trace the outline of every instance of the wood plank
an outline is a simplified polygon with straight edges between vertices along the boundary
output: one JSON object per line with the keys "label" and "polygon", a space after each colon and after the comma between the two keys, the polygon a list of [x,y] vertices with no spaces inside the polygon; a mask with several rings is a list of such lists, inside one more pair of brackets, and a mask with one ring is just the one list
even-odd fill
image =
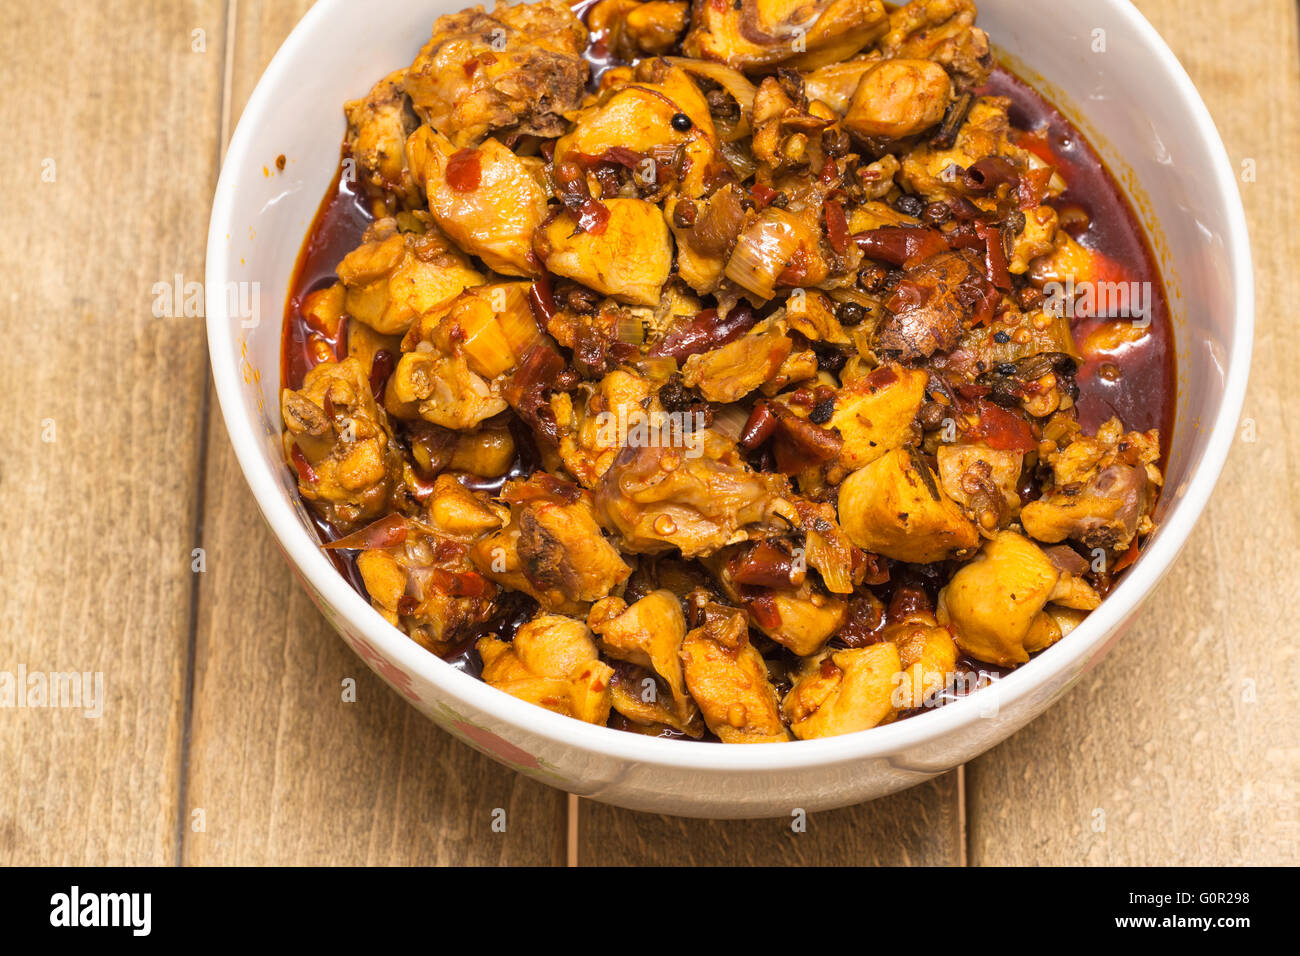
{"label": "wood plank", "polygon": [[579,865],[752,866],[800,865],[804,866],[961,865],[963,844],[957,775],[955,771],[907,791],[855,807],[808,815],[805,832],[794,832],[792,818],[761,820],[698,820],[632,812],[585,800],[581,802]]}
{"label": "wood plank", "polygon": [[[185,831],[184,862],[203,864],[560,864],[565,860],[565,795],[516,775],[437,730],[374,676],[334,633],[300,589],[260,519],[233,455],[217,410],[212,415],[204,536],[209,566],[202,583],[196,650],[195,695],[185,812],[203,809],[204,832]],[[310,3],[238,2],[233,45],[231,116],[236,118],[270,57]],[[342,702],[341,681],[356,678],[357,702]],[[505,809],[506,832],[493,831],[493,812]]]}
{"label": "wood plank", "polygon": [[1300,571],[1295,542],[1300,525],[1294,415],[1288,401],[1300,368],[1300,339],[1291,308],[1300,296],[1300,242],[1292,226],[1300,214],[1300,191],[1292,171],[1300,143],[1300,71],[1295,4],[1286,0],[1137,0],[1199,85],[1238,168],[1249,158],[1257,162],[1258,182],[1241,186],[1251,226],[1257,274],[1258,330],[1252,382],[1244,413],[1256,431],[1256,442],[1239,440],[1208,512],[1177,567],[1128,636],[1089,678],[1033,725],[968,768],[971,862],[982,864],[1300,864],[1300,827],[1294,800],[1300,785],[1300,745],[1295,714],[1300,703],[1300,648],[1293,616]]}
{"label": "wood plank", "polygon": [[[208,199],[215,185],[224,3],[220,0],[116,2],[11,5],[0,37],[6,202],[0,210],[0,269],[8,286],[0,301],[0,371],[7,397],[0,410],[0,529],[0,672],[100,672],[104,695],[102,717],[86,718],[80,709],[0,709],[0,864],[162,864],[174,861],[194,538],[206,356],[201,318],[155,318],[154,283],[202,279]],[[194,29],[207,30],[208,53],[191,51]]]}

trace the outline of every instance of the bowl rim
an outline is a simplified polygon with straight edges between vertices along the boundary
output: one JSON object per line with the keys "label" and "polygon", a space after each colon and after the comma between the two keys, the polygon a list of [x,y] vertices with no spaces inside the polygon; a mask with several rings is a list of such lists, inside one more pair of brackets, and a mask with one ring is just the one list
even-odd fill
{"label": "bowl rim", "polygon": [[241,468],[259,508],[288,559],[323,598],[384,655],[448,696],[501,722],[563,746],[616,759],[662,767],[726,773],[799,770],[891,756],[931,742],[1011,705],[1080,665],[1111,639],[1154,589],[1180,553],[1206,505],[1226,462],[1243,408],[1254,344],[1255,295],[1250,239],[1244,209],[1229,156],[1206,105],[1183,66],[1148,20],[1127,0],[1111,0],[1116,14],[1179,88],[1178,106],[1187,115],[1214,172],[1215,187],[1227,198],[1226,248],[1230,253],[1230,271],[1239,293],[1233,318],[1233,350],[1225,378],[1224,395],[1198,468],[1191,474],[1157,538],[1109,596],[1067,639],[977,693],[892,724],[831,738],[731,747],[702,742],[649,737],[582,722],[517,699],[448,664],[393,627],[339,574],[283,496],[251,415],[246,415],[241,394],[243,384],[224,297],[210,291],[225,288],[234,264],[226,237],[233,234],[235,183],[261,165],[253,161],[254,127],[283,83],[291,82],[290,67],[311,43],[311,39],[347,0],[318,0],[281,45],[248,100],[223,159],[209,226],[206,259],[206,326],[212,376],[227,430]]}

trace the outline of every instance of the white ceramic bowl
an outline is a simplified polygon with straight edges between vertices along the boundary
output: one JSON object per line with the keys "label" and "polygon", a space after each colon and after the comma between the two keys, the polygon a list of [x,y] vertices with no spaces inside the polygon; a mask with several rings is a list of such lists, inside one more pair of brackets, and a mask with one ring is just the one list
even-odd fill
{"label": "white ceramic bowl", "polygon": [[[981,25],[1029,78],[1046,78],[1050,97],[1079,125],[1125,185],[1157,248],[1175,317],[1179,390],[1177,421],[1159,530],[1111,596],[1070,636],[1003,680],[957,703],[862,733],[821,740],[739,747],[651,738],[581,723],[512,698],[451,667],[391,627],[339,576],[321,550],[279,451],[278,378],[282,310],[298,249],[335,170],[344,126],[341,103],[362,94],[383,75],[413,59],[438,15],[460,9],[464,0],[320,0],[285,42],[256,88],[233,136],[214,199],[207,253],[207,328],[213,375],[231,441],[263,515],[312,598],[352,648],[383,678],[444,729],[520,772],[584,796],[636,809],[709,817],[755,817],[844,806],[901,790],[963,763],[997,744],[1044,710],[1102,657],[1175,559],[1211,493],[1233,438],[1247,380],[1253,332],[1253,283],[1247,231],[1232,168],[1209,114],[1180,64],[1142,16],[1126,0],[980,1]],[[226,289],[261,289],[261,316],[256,325],[231,308]],[[289,159],[284,172],[266,175],[280,153]]]}

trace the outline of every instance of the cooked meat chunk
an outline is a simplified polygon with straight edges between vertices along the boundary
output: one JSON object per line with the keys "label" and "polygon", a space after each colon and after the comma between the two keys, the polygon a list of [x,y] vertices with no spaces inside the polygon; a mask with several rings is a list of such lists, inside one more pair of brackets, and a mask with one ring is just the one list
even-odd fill
{"label": "cooked meat chunk", "polygon": [[511,275],[534,276],[539,270],[531,255],[532,238],[547,211],[546,193],[533,167],[492,137],[482,141],[477,147],[455,147],[450,141],[424,126],[413,133],[406,147],[417,183],[426,191],[430,213],[441,229],[464,250],[481,259],[490,270]]}
{"label": "cooked meat chunk", "polygon": [[[903,158],[899,181],[904,187],[931,202],[946,201],[955,197],[966,198],[981,207],[996,207],[995,199],[980,194],[969,177],[962,175],[982,161],[993,159],[1007,162],[1014,173],[1043,177],[1048,195],[1058,195],[1063,189],[1063,182],[1040,157],[1015,142],[1009,115],[1010,101],[1002,97],[982,96],[975,99],[951,146],[922,145],[908,152]],[[999,186],[1004,198],[1008,198],[1012,184],[1009,180]]]}
{"label": "cooked meat chunk", "polygon": [[888,641],[863,648],[826,651],[805,661],[793,686],[783,701],[783,710],[793,734],[800,740],[834,736],[869,729],[892,717],[896,709],[893,700],[901,668],[898,650]]}
{"label": "cooked meat chunk", "polygon": [[483,678],[489,685],[552,711],[591,723],[604,724],[608,718],[611,704],[610,685],[614,669],[601,661],[590,631],[581,621],[555,614],[541,614],[519,628],[510,644],[488,635],[477,642],[477,649],[483,660]]}
{"label": "cooked meat chunk", "polygon": [[[699,720],[699,711],[687,690],[681,656],[681,648],[687,632],[685,617],[678,597],[669,590],[656,590],[630,605],[620,597],[605,598],[593,606],[588,618],[589,625],[598,636],[601,649],[611,658],[635,664],[654,674],[667,689],[669,697],[664,705],[670,725],[685,732],[693,731]],[[646,694],[635,694],[642,704],[653,703],[644,699]],[[637,707],[636,713],[645,717],[646,713]],[[650,697],[657,699],[657,692]]]}
{"label": "cooked meat chunk", "polygon": [[883,636],[897,648],[903,676],[896,687],[894,704],[901,709],[922,708],[953,681],[958,658],[958,648],[948,629],[938,626],[933,614],[927,613],[915,614],[885,629]]}
{"label": "cooked meat chunk", "polygon": [[570,612],[608,595],[630,575],[631,569],[601,532],[595,520],[590,495],[578,487],[544,476],[528,480],[508,482],[501,496],[511,505],[510,523],[497,532],[476,542],[469,556],[483,574],[513,590],[524,591],[549,609]]}
{"label": "cooked meat chunk", "polygon": [[739,401],[776,376],[791,353],[792,343],[782,322],[770,321],[761,324],[742,337],[717,349],[689,357],[683,368],[683,380],[688,387],[695,388],[709,401],[726,404]]}
{"label": "cooked meat chunk", "polygon": [[427,346],[444,355],[463,354],[471,371],[485,379],[494,379],[517,368],[528,351],[541,336],[528,301],[531,286],[527,283],[510,282],[481,285],[467,289],[448,304],[426,310],[408,331],[400,346],[406,353],[426,351]]}
{"label": "cooked meat chunk", "polygon": [[538,258],[553,273],[573,279],[602,294],[633,305],[657,306],[672,268],[672,244],[667,225],[657,207],[640,199],[617,198],[602,201],[608,217],[598,228],[584,229],[574,214],[566,210],[535,233],[534,246]]}
{"label": "cooked meat chunk", "polygon": [[877,346],[882,351],[898,354],[904,362],[929,357],[937,351],[952,351],[988,291],[982,266],[971,251],[941,253],[908,269],[886,306],[889,311],[878,332]]}
{"label": "cooked meat chunk", "polygon": [[351,358],[338,362],[324,362],[307,373],[301,390],[283,390],[281,398],[286,458],[297,468],[299,494],[318,507],[334,527],[345,531],[383,514],[400,468],[400,458],[386,428],[383,414],[376,406],[364,371],[356,360]]}
{"label": "cooked meat chunk", "polygon": [[1001,666],[1012,666],[1028,661],[1029,653],[1026,644],[1035,640],[1035,633],[1051,626],[1050,618],[1042,613],[1057,586],[1061,574],[1039,547],[1024,536],[1005,530],[985,544],[975,559],[962,567],[940,593],[937,612],[938,621],[949,628],[962,651],[977,659]]}
{"label": "cooked meat chunk", "polygon": [[733,543],[796,524],[798,517],[787,498],[788,484],[781,476],[755,472],[743,462],[736,448],[712,431],[697,433],[695,446],[688,448],[626,446],[595,488],[595,510],[601,523],[619,536],[622,549],[637,554],[656,554],[676,548],[686,557],[705,556]]}
{"label": "cooked meat chunk", "polygon": [[713,604],[704,609],[705,622],[688,632],[681,648],[684,678],[690,694],[698,705],[709,730],[725,743],[761,743],[789,740],[789,735],[781,719],[778,696],[769,678],[765,661],[749,640],[745,614],[730,607]]}
{"label": "cooked meat chunk", "polygon": [[395,402],[414,407],[421,419],[448,429],[468,429],[505,411],[508,406],[496,386],[472,370],[465,354],[459,352],[448,356],[431,348],[404,353],[390,381],[390,392]]}
{"label": "cooked meat chunk", "polygon": [[503,524],[509,512],[491,505],[484,496],[473,494],[449,474],[437,479],[427,514],[411,520],[395,514],[381,520],[373,531],[358,533],[369,546],[357,558],[357,566],[373,604],[393,625],[403,625],[412,638],[435,653],[449,651],[457,638],[490,619],[499,588],[483,577],[467,559],[467,545]]}
{"label": "cooked meat chunk", "polygon": [[652,382],[626,369],[618,369],[605,376],[598,385],[586,385],[577,393],[558,392],[551,397],[551,406],[560,436],[559,452],[566,468],[585,487],[594,488],[627,442],[644,443],[670,437],[670,429],[657,399],[657,389]]}
{"label": "cooked meat chunk", "polygon": [[973,444],[939,445],[936,455],[941,486],[945,494],[964,508],[968,516],[987,532],[995,530],[1017,515],[1020,508],[1018,488],[1023,465],[1024,453],[1014,450],[1000,450]]}
{"label": "cooked meat chunk", "polygon": [[587,65],[581,56],[587,41],[587,30],[562,0],[542,0],[526,4],[498,3],[490,15],[480,7],[438,18],[431,37],[405,75],[405,89],[422,121],[460,147],[477,145],[488,134],[556,136],[564,129],[563,114],[579,106],[587,78]]}
{"label": "cooked meat chunk", "polygon": [[398,232],[396,220],[386,219],[377,222],[368,229],[363,243],[340,262],[337,271],[345,291],[345,307],[347,314],[382,334],[402,334],[421,313],[448,303],[468,287],[481,283],[483,278],[466,257],[436,228],[419,234]]}
{"label": "cooked meat chunk", "polygon": [[881,0],[816,0],[798,5],[769,0],[739,0],[735,3],[694,3],[692,22],[682,48],[688,56],[719,61],[738,68],[753,69],[780,63],[807,68],[848,58],[882,36],[888,28],[888,18]]}
{"label": "cooked meat chunk", "polygon": [[952,86],[948,75],[940,66],[928,60],[889,59],[878,62],[864,73],[850,103],[844,122],[845,127],[865,138],[896,140],[919,134],[943,121],[952,96]]}
{"label": "cooked meat chunk", "polygon": [[887,57],[918,57],[931,59],[949,71],[962,89],[967,90],[982,86],[988,79],[992,59],[987,35],[974,25],[977,13],[974,0],[914,0],[889,14],[889,31],[880,42],[880,49]]}
{"label": "cooked meat chunk", "polygon": [[[754,627],[801,658],[818,652],[844,623],[847,617],[847,605],[845,601],[816,589],[805,579],[806,557],[784,558],[789,552],[764,541],[754,546],[741,545],[705,560],[705,564],[713,570],[728,599],[748,610]],[[777,556],[775,562],[767,552],[775,551]],[[754,581],[762,581],[762,586],[753,586]],[[782,574],[788,567],[790,574]]]}
{"label": "cooked meat chunk", "polygon": [[419,193],[407,164],[406,140],[419,123],[404,92],[405,71],[398,71],[377,83],[365,97],[346,103],[344,109],[349,124],[344,148],[356,164],[358,177],[376,193],[392,199],[398,208],[413,208],[419,205]]}
{"label": "cooked meat chunk", "polygon": [[841,487],[838,508],[840,522],[852,541],[861,548],[904,562],[920,564],[942,561],[975,547],[979,539],[975,526],[964,514],[958,505],[943,494],[930,467],[911,450],[899,448],[848,476]]}
{"label": "cooked meat chunk", "polygon": [[1091,438],[1081,436],[1047,457],[1053,471],[1054,484],[1041,499],[1026,504],[1020,516],[1028,535],[1042,542],[1057,543],[1071,538],[1089,548],[1099,548],[1117,552],[1128,550],[1136,535],[1148,533],[1152,527],[1150,515],[1162,477],[1154,463],[1160,458],[1158,433],[1125,433],[1118,419],[1111,419]]}
{"label": "cooked meat chunk", "polygon": [[928,375],[922,371],[893,364],[884,366],[846,386],[834,399],[833,413],[828,424],[842,436],[843,444],[838,464],[844,469],[856,470],[878,459],[888,452],[911,442],[915,432],[914,422],[924,399]]}
{"label": "cooked meat chunk", "polygon": [[649,55],[660,55],[670,52],[686,27],[689,14],[689,3],[676,0],[600,0],[591,10],[588,23],[592,32],[604,36],[606,48],[619,59],[630,61]]}

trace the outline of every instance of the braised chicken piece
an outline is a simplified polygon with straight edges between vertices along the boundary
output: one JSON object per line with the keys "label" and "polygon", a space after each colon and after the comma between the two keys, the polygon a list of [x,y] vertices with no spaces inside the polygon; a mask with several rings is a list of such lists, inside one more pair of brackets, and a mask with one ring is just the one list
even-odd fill
{"label": "braised chicken piece", "polygon": [[910,443],[916,435],[915,420],[924,400],[928,376],[925,372],[892,364],[882,366],[840,390],[835,397],[828,425],[839,432],[844,442],[837,463],[841,470],[853,471],[872,463],[890,451]]}
{"label": "braised chicken piece", "polygon": [[1053,544],[1072,538],[1087,547],[1119,552],[1127,550],[1137,535],[1149,533],[1154,528],[1150,515],[1162,477],[1155,465],[1160,455],[1157,435],[1133,432],[1125,433],[1119,419],[1111,419],[1092,437],[1079,436],[1047,457],[1053,473],[1053,484],[1040,499],[1027,504],[1020,515],[1026,531],[1037,540]]}
{"label": "braised chicken piece", "polygon": [[892,643],[883,642],[866,648],[826,651],[805,660],[792,688],[785,698],[782,707],[792,733],[800,740],[839,735],[869,729],[893,717],[897,708],[894,701],[901,665],[898,649]]}
{"label": "braised chicken piece", "polygon": [[927,609],[914,609],[883,630],[883,636],[897,648],[902,676],[897,680],[893,701],[898,709],[914,709],[924,707],[951,684],[956,671],[960,651],[947,628],[940,627],[933,613]]}
{"label": "braised chicken piece", "polygon": [[974,26],[977,14],[976,4],[971,0],[918,0],[898,8],[889,15],[889,30],[880,43],[880,49],[885,56],[892,58],[905,57],[924,58],[934,61],[948,71],[963,91],[981,87],[988,79],[992,60],[988,38],[984,31]]}
{"label": "braised chicken piece", "polygon": [[365,97],[346,103],[344,109],[348,124],[344,150],[355,161],[357,175],[374,193],[391,200],[397,208],[410,209],[419,207],[419,192],[407,163],[406,140],[419,123],[404,89],[405,73],[403,69],[394,73],[377,83]]}
{"label": "braised chicken piece", "polygon": [[677,594],[668,590],[656,590],[630,605],[620,597],[605,598],[592,606],[587,623],[598,636],[601,649],[609,658],[636,665],[655,678],[648,686],[636,687],[635,681],[623,681],[615,688],[614,705],[624,716],[636,722],[665,724],[690,736],[699,737],[702,733],[699,710],[686,688],[681,652],[687,629],[685,616]]}
{"label": "braised chicken piece", "polygon": [[429,211],[440,228],[465,251],[479,258],[489,269],[512,275],[533,276],[539,269],[531,254],[532,237],[546,215],[547,197],[535,167],[493,138],[485,139],[476,147],[457,147],[428,127],[421,127],[408,140],[407,149],[416,182],[427,194]]}
{"label": "braised chicken piece", "polygon": [[710,604],[702,609],[703,623],[687,633],[680,652],[687,689],[698,705],[709,730],[723,743],[757,743],[785,741],[790,738],[781,717],[779,699],[769,677],[764,658],[749,640],[746,615],[741,611],[722,605]]}
{"label": "braised chicken piece", "polygon": [[400,232],[395,218],[376,221],[366,232],[363,243],[340,262],[337,272],[345,293],[344,307],[348,315],[382,334],[402,334],[422,313],[450,302],[466,288],[483,282],[483,275],[472,266],[467,256],[435,227],[421,233]]}
{"label": "braised chicken piece", "polygon": [[846,478],[840,489],[838,509],[842,526],[852,541],[865,550],[909,563],[926,564],[946,560],[975,548],[980,540],[977,529],[958,504],[944,494],[933,471],[912,447],[895,449]]}
{"label": "braised chicken piece", "polygon": [[732,543],[758,537],[793,526],[799,518],[787,498],[788,484],[782,476],[757,472],[745,464],[737,448],[710,430],[694,436],[698,445],[690,448],[624,447],[593,492],[596,512],[601,524],[616,534],[623,550],[638,554],[653,554],[678,549],[686,558],[710,554]]}
{"label": "braised chicken piece", "polygon": [[672,267],[672,246],[667,226],[658,207],[639,199],[611,198],[602,202],[607,214],[600,226],[588,229],[579,227],[579,218],[565,210],[535,233],[534,248],[538,259],[552,273],[570,278],[597,292],[633,305],[654,306],[658,304]]}
{"label": "braised chicken piece", "polygon": [[919,134],[939,124],[947,113],[952,99],[951,79],[941,66],[929,60],[887,59],[876,63],[864,72],[849,104],[844,120],[845,127],[866,139],[898,140]]}
{"label": "braised chicken piece", "polygon": [[649,443],[670,433],[667,419],[657,398],[658,390],[652,382],[625,368],[608,373],[598,384],[585,385],[574,393],[557,392],[551,396],[551,407],[560,436],[559,452],[566,469],[586,487],[594,489],[626,443]]}
{"label": "braised chicken piece", "polygon": [[592,9],[588,18],[588,25],[593,34],[603,38],[606,49],[617,58],[629,62],[648,55],[662,55],[671,51],[677,44],[687,25],[690,5],[679,0],[600,0]]}
{"label": "braised chicken piece", "polygon": [[817,0],[799,4],[781,0],[738,0],[734,3],[694,3],[691,27],[682,47],[687,56],[719,61],[738,68],[753,69],[780,63],[806,68],[847,59],[883,35],[888,26],[888,18],[881,0]]}
{"label": "braised chicken piece", "polygon": [[477,641],[477,649],[483,660],[483,678],[489,685],[552,711],[591,723],[602,724],[608,720],[611,706],[610,682],[613,676],[613,668],[601,661],[590,631],[581,621],[555,614],[540,614],[517,630],[510,643],[489,635]]}
{"label": "braised chicken piece", "polygon": [[1061,568],[1035,543],[1014,531],[1003,531],[985,544],[975,559],[961,568],[939,594],[938,621],[948,627],[960,648],[975,658],[1008,667],[1028,661],[1030,652],[1040,650],[1059,639],[1059,626],[1044,610],[1050,601],[1081,610],[1095,609],[1099,601],[1091,588]]}
{"label": "braised chicken piece", "polygon": [[357,361],[349,358],[339,362],[325,362],[310,370],[299,391],[283,391],[281,411],[285,427],[283,438],[286,456],[297,472],[299,493],[315,506],[329,522],[341,530],[347,530],[385,513],[401,461],[373,397],[365,372]]}
{"label": "braised chicken piece", "polygon": [[418,57],[348,101],[338,192],[317,222],[289,299],[280,408],[284,457],[334,559],[393,627],[496,688],[565,716],[649,736],[730,743],[789,742],[864,731],[963,698],[981,667],[1015,668],[1069,636],[1103,600],[1154,530],[1173,392],[1172,334],[1158,271],[1123,194],[1075,128],[993,59],[972,0],[917,0],[895,9],[877,0],[603,0],[575,6],[544,0],[440,16]]}
{"label": "braised chicken piece", "polygon": [[433,130],[450,139],[457,148],[476,145],[488,134],[498,133],[503,141],[523,135],[554,136],[565,130],[564,114],[579,105],[589,73],[582,55],[588,40],[587,30],[561,0],[542,0],[524,5],[498,2],[490,15],[480,7],[439,18],[433,25],[433,34],[405,75],[404,86],[416,113]]}
{"label": "braised chicken piece", "polygon": [[590,493],[542,473],[526,481],[508,481],[500,497],[510,505],[511,519],[500,531],[479,540],[470,551],[471,559],[486,576],[511,589],[524,592],[549,609],[573,611],[612,593],[631,574],[631,568],[603,535],[595,519]]}
{"label": "braised chicken piece", "polygon": [[[789,549],[764,541],[755,546],[744,545],[721,552],[705,561],[717,578],[727,599],[749,611],[752,626],[801,658],[819,651],[846,621],[848,611],[847,602],[813,587],[806,577],[806,557],[795,560]],[[777,552],[776,561],[763,552]]]}
{"label": "braised chicken piece", "polygon": [[[357,566],[373,604],[393,625],[402,626],[413,639],[436,653],[449,650],[458,638],[491,619],[499,589],[478,572],[467,558],[467,546],[508,521],[508,510],[468,490],[452,474],[439,475],[425,513],[416,519],[392,515],[357,533],[356,544],[365,547],[357,557]],[[354,543],[344,538],[335,547]]]}

